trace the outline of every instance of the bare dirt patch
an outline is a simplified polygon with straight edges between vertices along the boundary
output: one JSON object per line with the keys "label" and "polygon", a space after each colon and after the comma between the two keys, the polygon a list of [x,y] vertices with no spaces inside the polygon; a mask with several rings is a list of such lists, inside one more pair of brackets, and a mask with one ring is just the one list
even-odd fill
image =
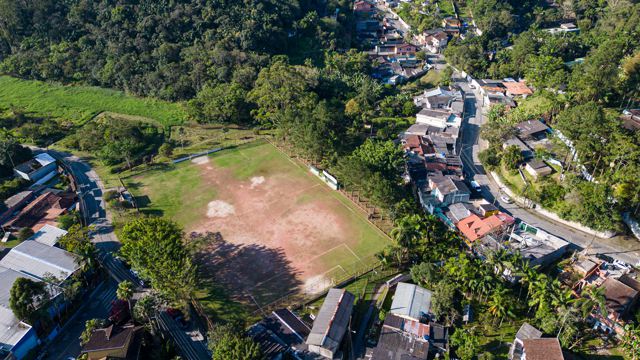
{"label": "bare dirt patch", "polygon": [[[328,199],[325,192],[331,191],[314,182],[278,173],[251,178],[243,181],[235,179],[228,169],[215,167],[200,167],[204,179],[217,189],[218,199],[209,203],[207,218],[188,230],[199,233],[218,232],[223,241],[209,246],[200,257],[205,264],[206,271],[241,297],[254,296],[262,305],[294,290],[313,286],[316,281],[325,280],[322,274],[329,270],[321,257],[333,248],[345,253],[341,247],[355,237],[347,222],[335,208],[344,206],[333,199]],[[357,261],[356,256],[347,254],[352,257],[351,261]]]}
{"label": "bare dirt patch", "polygon": [[209,157],[207,156],[199,156],[201,157],[196,157],[192,159],[191,160],[192,163],[196,164],[201,165],[209,163]]}

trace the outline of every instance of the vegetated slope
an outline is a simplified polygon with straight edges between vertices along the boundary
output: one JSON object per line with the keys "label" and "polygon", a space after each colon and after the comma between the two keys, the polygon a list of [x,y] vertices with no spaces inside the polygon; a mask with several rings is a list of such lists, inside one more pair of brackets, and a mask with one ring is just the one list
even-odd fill
{"label": "vegetated slope", "polygon": [[[299,42],[312,38],[317,49],[304,48],[308,52],[321,55],[324,48],[341,46],[333,37],[341,29],[340,20],[347,18],[349,2],[345,0],[252,0],[236,1],[214,0],[125,0],[121,1],[101,0],[96,1],[74,0],[64,1],[43,0],[34,2],[7,1],[0,6],[0,47],[1,71],[17,77],[68,82],[79,82],[111,88],[119,88],[135,94],[173,100],[192,98],[204,85],[212,85],[233,80],[249,88],[259,69],[267,63],[269,55],[287,52],[298,47]],[[340,8],[338,18],[328,17]]]}
{"label": "vegetated slope", "polygon": [[142,117],[152,119],[160,125],[167,126],[178,124],[183,122],[185,115],[181,105],[151,98],[140,98],[127,95],[120,91],[88,86],[66,86],[51,84],[39,81],[22,80],[6,76],[0,76],[0,108],[16,107],[37,117],[69,120],[77,124],[83,123],[99,113],[104,111]]}

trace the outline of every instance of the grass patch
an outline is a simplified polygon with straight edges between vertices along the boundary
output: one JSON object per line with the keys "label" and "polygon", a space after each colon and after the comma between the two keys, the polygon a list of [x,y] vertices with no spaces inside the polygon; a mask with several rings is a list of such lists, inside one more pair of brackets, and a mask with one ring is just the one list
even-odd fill
{"label": "grass patch", "polygon": [[102,112],[111,112],[134,117],[139,120],[145,118],[164,126],[179,124],[183,122],[186,115],[180,104],[173,103],[149,98],[141,98],[127,95],[121,91],[88,86],[66,86],[31,80],[23,80],[7,76],[0,76],[0,108],[8,108],[14,106],[24,110],[37,117],[49,118],[49,117],[71,121],[77,124],[83,123]]}
{"label": "grass patch", "polygon": [[13,239],[15,240],[10,240],[4,243],[0,243],[0,246],[5,248],[9,248],[9,249],[14,247],[23,242],[17,239]]}

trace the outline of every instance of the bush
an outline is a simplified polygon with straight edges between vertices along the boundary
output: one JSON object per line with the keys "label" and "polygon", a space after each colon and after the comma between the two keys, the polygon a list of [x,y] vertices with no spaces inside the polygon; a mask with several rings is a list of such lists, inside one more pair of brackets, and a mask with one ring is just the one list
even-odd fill
{"label": "bush", "polygon": [[158,151],[160,155],[168,158],[169,157],[173,154],[173,146],[170,144],[166,142],[159,147]]}
{"label": "bush", "polygon": [[79,215],[76,211],[72,211],[72,212],[62,215],[57,220],[59,224],[61,229],[67,230],[72,227],[72,226],[80,223],[80,220]]}
{"label": "bush", "polygon": [[111,200],[116,199],[119,197],[119,193],[117,191],[113,190],[109,190],[105,192],[103,196],[106,201],[110,201]]}
{"label": "bush", "polygon": [[34,235],[34,231],[30,228],[26,227],[20,229],[17,236],[18,240],[23,241]]}
{"label": "bush", "polygon": [[495,150],[495,149],[490,148],[480,152],[478,155],[479,159],[483,166],[490,170],[495,170],[493,169],[497,168],[500,163],[500,159],[497,154]]}

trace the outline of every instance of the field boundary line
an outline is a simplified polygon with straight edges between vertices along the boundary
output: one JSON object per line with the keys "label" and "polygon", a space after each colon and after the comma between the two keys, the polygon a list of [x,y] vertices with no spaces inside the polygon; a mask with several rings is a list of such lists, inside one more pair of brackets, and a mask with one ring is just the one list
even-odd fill
{"label": "field boundary line", "polygon": [[[322,253],[315,256],[308,260],[309,264],[310,263],[327,254],[343,246],[348,246],[343,242],[323,252]],[[355,257],[359,259],[357,256]]]}
{"label": "field boundary line", "polygon": [[346,248],[347,246],[347,248],[357,259],[357,260],[361,261],[362,260],[346,243],[343,243]]}

